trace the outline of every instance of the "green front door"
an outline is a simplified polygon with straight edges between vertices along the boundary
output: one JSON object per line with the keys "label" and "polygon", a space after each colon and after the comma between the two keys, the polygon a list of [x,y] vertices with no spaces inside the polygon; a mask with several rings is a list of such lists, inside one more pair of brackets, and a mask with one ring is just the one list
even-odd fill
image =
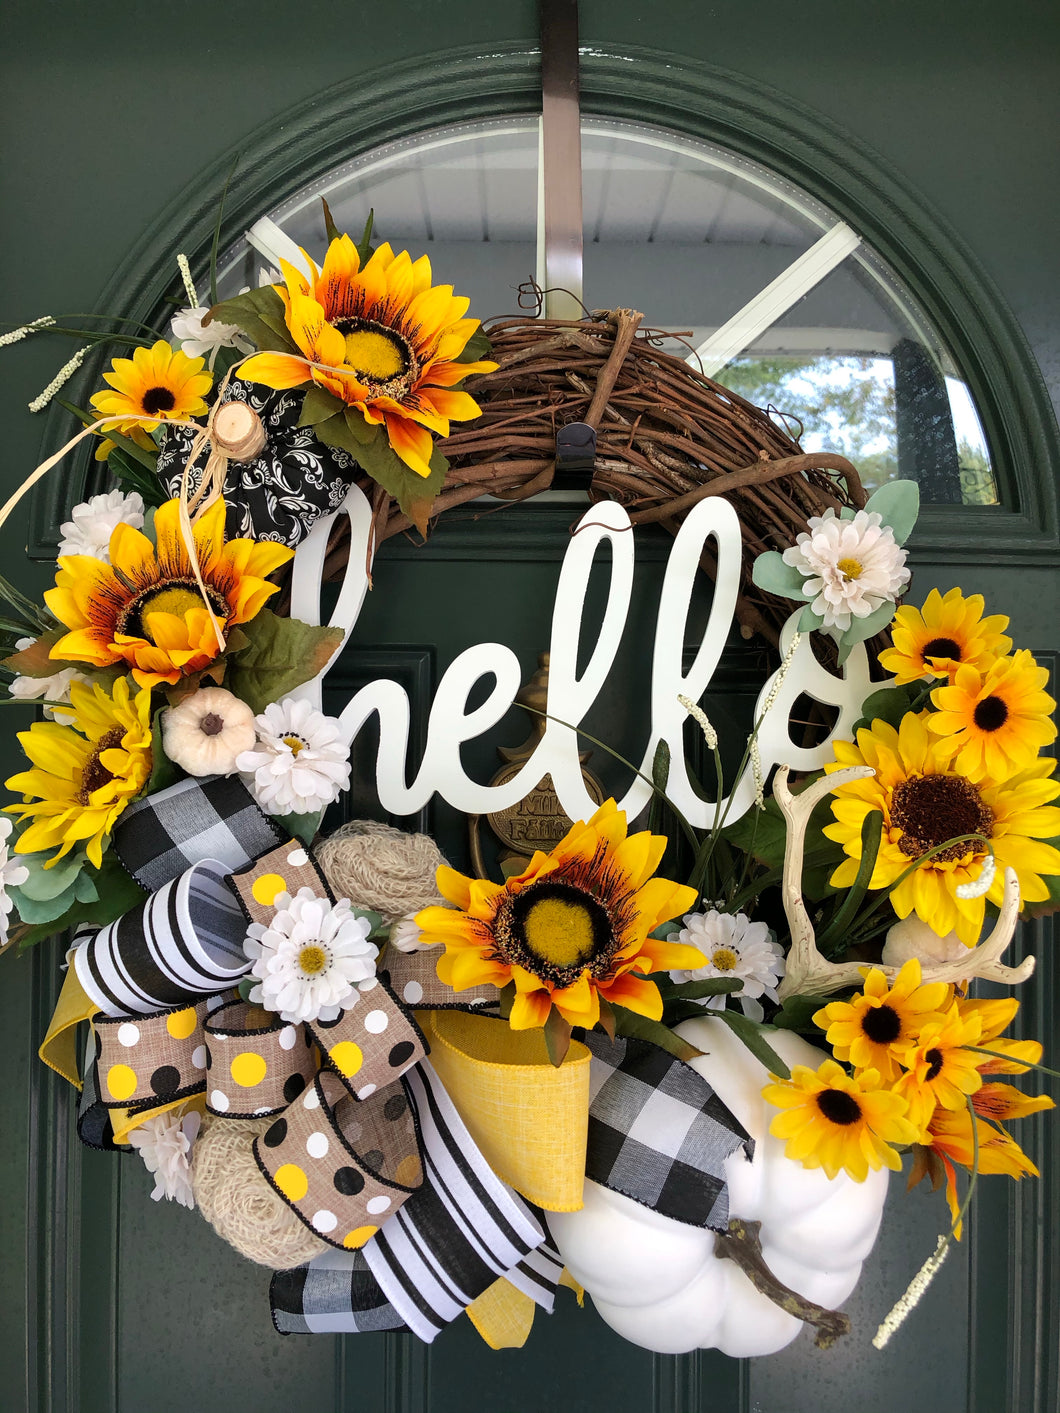
{"label": "green front door", "polygon": [[[868,1338],[944,1227],[942,1200],[894,1188],[883,1234],[849,1306],[857,1331],[845,1345],[820,1354],[806,1334],[781,1355],[743,1365],[715,1354],[656,1358],[621,1341],[563,1291],[554,1318],[539,1317],[525,1350],[491,1354],[463,1319],[427,1348],[406,1335],[277,1337],[267,1315],[267,1272],[237,1258],[193,1212],[152,1201],[139,1163],[81,1149],[73,1134],[71,1092],[34,1058],[57,992],[60,959],[55,952],[0,959],[4,1089],[0,1104],[0,1306],[4,1321],[0,1411],[270,1413],[293,1406],[356,1413],[525,1413],[536,1409],[804,1413],[901,1408],[920,1413],[1048,1413],[1060,1405],[1060,1298],[1051,1276],[1060,1263],[1060,1125],[1028,1119],[1020,1139],[1044,1174],[1040,1180],[983,1182],[971,1233],[898,1339],[877,1355]],[[584,110],[708,138],[771,167],[828,204],[879,249],[910,286],[963,365],[984,425],[1000,493],[998,506],[930,506],[914,551],[918,592],[960,584],[1011,617],[1014,638],[1055,669],[1060,558],[1055,499],[1060,466],[1055,420],[1040,375],[1060,368],[1054,248],[1060,206],[1046,156],[1055,122],[1057,20],[1034,0],[954,9],[907,0],[887,10],[827,4],[706,7],[675,0],[583,0],[582,21]],[[14,322],[89,308],[121,309],[163,328],[179,250],[203,267],[219,190],[236,149],[244,152],[230,202],[226,241],[300,185],[355,153],[462,118],[533,113],[538,97],[535,6],[405,0],[369,11],[320,3],[135,7],[113,3],[8,4],[3,87],[6,145],[0,311]],[[553,592],[573,511],[529,505],[443,524],[426,549],[388,547],[347,655],[328,680],[330,711],[365,679],[395,675],[414,698],[413,750],[439,676],[458,651],[479,641],[510,643],[528,676],[546,645]],[[0,353],[5,495],[69,434],[65,414],[24,411],[68,353],[31,338]],[[665,546],[662,535],[640,541],[636,620],[596,726],[627,751],[642,749],[645,706],[637,658],[650,638]],[[4,574],[43,589],[63,512],[83,494],[85,465],[54,474],[3,528]],[[1047,923],[1024,931],[1040,973],[1023,991],[1025,1028],[1060,1054],[1060,994]],[[513,712],[467,762],[483,780],[497,767],[496,746],[520,744],[527,723]],[[455,864],[466,864],[466,821],[437,805],[425,819]],[[28,713],[9,707],[2,723],[9,766]],[[621,791],[625,781],[597,756],[592,767]],[[738,654],[727,690],[741,690]]]}

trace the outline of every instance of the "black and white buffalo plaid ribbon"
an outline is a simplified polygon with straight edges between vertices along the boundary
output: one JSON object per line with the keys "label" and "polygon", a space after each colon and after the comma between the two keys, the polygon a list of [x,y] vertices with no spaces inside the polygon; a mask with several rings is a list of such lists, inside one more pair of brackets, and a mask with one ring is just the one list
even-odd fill
{"label": "black and white buffalo plaid ribbon", "polygon": [[130,805],[122,814],[114,830],[113,844],[124,866],[143,887],[152,892],[183,873],[195,863],[207,859],[219,861],[230,872],[239,871],[289,837],[286,833],[259,808],[239,777],[217,777],[189,778]]}
{"label": "black and white buffalo plaid ribbon", "polygon": [[428,1061],[422,1063],[404,1077],[422,1139],[424,1184],[361,1250],[347,1252],[329,1251],[302,1268],[275,1274],[270,1291],[274,1324],[281,1333],[359,1332],[407,1328],[428,1343],[501,1276],[550,1313],[562,1266],[532,1208],[493,1172],[475,1145]]}
{"label": "black and white buffalo plaid ribbon", "polygon": [[728,1222],[728,1190],[724,1175],[724,1162],[741,1147],[750,1159],[754,1146],[751,1138],[701,1074],[651,1043],[634,1039],[609,1040],[604,1034],[588,1033],[583,1040],[592,1053],[586,1173],[587,1177],[673,1219],[694,1226],[724,1229]]}

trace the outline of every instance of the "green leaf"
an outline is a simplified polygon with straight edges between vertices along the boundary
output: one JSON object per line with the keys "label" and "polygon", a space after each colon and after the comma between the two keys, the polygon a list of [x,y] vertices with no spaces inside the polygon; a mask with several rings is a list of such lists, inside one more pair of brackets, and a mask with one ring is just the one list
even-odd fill
{"label": "green leaf", "polygon": [[[64,659],[60,661],[50,657],[50,649],[67,635],[68,630],[63,627],[43,633],[29,646],[4,659],[0,665],[17,674],[37,678],[52,676],[70,664]],[[94,670],[86,664],[78,664],[90,671]]]}
{"label": "green leaf", "polygon": [[616,1032],[621,1036],[649,1041],[665,1051],[686,1062],[703,1053],[659,1021],[654,1021],[626,1008],[612,1003]]}
{"label": "green leaf", "polygon": [[671,754],[668,742],[662,737],[658,743],[653,759],[651,774],[653,785],[660,794],[664,794],[668,781],[671,763]]}
{"label": "green leaf", "polygon": [[16,631],[21,630],[23,623],[26,627],[26,635],[36,637],[43,631],[47,631],[56,625],[55,618],[45,607],[30,600],[4,578],[0,575],[0,600],[4,600],[17,617]]}
{"label": "green leaf", "polygon": [[344,412],[344,406],[341,399],[325,389],[313,383],[306,392],[298,423],[298,427],[314,426]]}
{"label": "green leaf", "polygon": [[254,987],[259,984],[259,979],[254,976],[245,976],[240,979],[237,987],[240,999],[246,1003],[250,1003],[250,994]]}
{"label": "green leaf", "polygon": [[816,942],[821,951],[835,939],[849,934],[850,927],[867,891],[874,870],[882,836],[883,814],[878,810],[871,810],[865,815],[861,830],[861,856],[855,880],[829,924],[819,935]]}
{"label": "green leaf", "polygon": [[500,1016],[504,1019],[509,1019],[516,995],[516,987],[513,981],[500,988],[498,994],[498,1006]]}
{"label": "green leaf", "polygon": [[162,723],[163,709],[157,709],[152,718],[152,767],[149,779],[137,798],[142,798],[155,793],[175,783],[179,777],[180,773],[175,765],[167,756],[163,746]]}
{"label": "green leaf", "polygon": [[921,692],[921,683],[916,682],[903,685],[884,688],[872,693],[862,703],[862,716],[854,726],[854,733],[864,727],[870,727],[875,720],[883,720],[897,730],[903,717],[913,708],[913,704]]}
{"label": "green leaf", "polygon": [[89,865],[83,850],[73,852],[55,862],[49,869],[43,865],[53,857],[52,853],[40,852],[17,855],[17,861],[28,869],[29,877],[21,885],[9,885],[8,892],[21,911],[20,900],[25,899],[35,902],[48,902],[72,887],[79,873]]}
{"label": "green leaf", "polygon": [[340,646],[343,636],[341,628],[311,626],[297,619],[281,617],[263,607],[243,628],[248,644],[228,659],[226,687],[259,714],[271,703],[279,700],[320,672]]}
{"label": "green leaf", "polygon": [[[259,350],[288,352],[302,357],[301,351],[293,341],[287,328],[284,307],[279,295],[272,286],[265,286],[236,296],[211,307],[203,322],[207,325],[214,320],[235,325],[250,337]],[[307,369],[306,380],[310,380]]]}
{"label": "green leaf", "polygon": [[370,931],[366,940],[384,942],[389,940],[391,929],[391,925],[384,922],[382,915],[375,910],[357,907],[352,907],[351,911],[354,916],[368,921],[370,925]]}
{"label": "green leaf", "polygon": [[432,453],[429,476],[421,477],[402,461],[391,448],[382,427],[373,428],[367,441],[358,440],[363,419],[351,409],[347,409],[343,427],[336,427],[337,418],[316,425],[315,434],[327,444],[341,446],[352,454],[366,473],[395,498],[402,510],[425,537],[432,505],[443,484],[449,465],[436,444]]}
{"label": "green leaf", "polygon": [[76,900],[62,915],[48,921],[23,927],[12,935],[22,950],[83,922],[96,926],[103,926],[121,916],[143,901],[148,895],[127,873],[113,854],[105,853],[103,859],[103,867],[98,871],[88,868],[78,877],[75,889],[90,884],[97,895],[95,899]]}
{"label": "green leaf", "polygon": [[665,993],[667,1001],[671,996],[677,999],[693,1000],[737,993],[743,990],[744,982],[739,978],[713,978],[695,982],[691,982],[675,985]]}
{"label": "green leaf", "polygon": [[545,1044],[550,1062],[556,1069],[562,1064],[568,1052],[571,1039],[571,1026],[554,1005],[550,1010],[543,1028]]}
{"label": "green leaf", "polygon": [[813,1024],[812,1017],[822,1006],[822,998],[818,996],[795,995],[787,998],[781,1009],[773,1018],[771,1024],[777,1029],[784,1029],[804,1033],[811,1032],[817,1029]]}
{"label": "green leaf", "polygon": [[890,622],[896,610],[894,602],[885,602],[865,618],[853,620],[850,627],[843,631],[838,640],[838,661],[840,665],[844,663],[855,645],[866,641],[885,629]]}
{"label": "green leaf", "polygon": [[451,361],[466,363],[475,362],[490,358],[492,354],[492,344],[480,326],[476,332],[472,334],[461,353]]}
{"label": "green leaf", "polygon": [[749,1050],[766,1068],[770,1073],[782,1079],[789,1079],[791,1075],[790,1069],[787,1065],[769,1044],[764,1035],[765,1028],[747,1018],[739,1011],[724,1010],[710,1013],[718,1020],[727,1025]]}
{"label": "green leaf", "polygon": [[918,516],[920,496],[918,483],[908,480],[893,480],[882,485],[868,500],[865,507],[867,512],[880,514],[884,525],[889,525],[899,546],[904,544],[912,532]]}
{"label": "green leaf", "polygon": [[[308,847],[316,836],[324,812],[323,808],[317,811],[303,814],[293,813],[278,817],[275,822],[295,836]],[[363,910],[354,909],[355,912],[361,913]]]}
{"label": "green leaf", "polygon": [[362,268],[375,252],[370,242],[374,224],[374,208],[371,208],[368,214],[361,238],[356,244],[356,248]]}
{"label": "green leaf", "polygon": [[599,998],[600,1015],[599,1020],[600,1028],[606,1033],[609,1039],[613,1042],[616,1036],[616,1018],[614,1010],[610,1002],[602,994]]}
{"label": "green leaf", "polygon": [[755,560],[752,571],[752,578],[755,585],[765,591],[778,596],[802,602],[807,601],[803,586],[806,580],[796,567],[786,564],[780,551],[768,551],[759,555]]}
{"label": "green leaf", "polygon": [[335,240],[341,238],[342,232],[340,232],[333,219],[329,204],[325,198],[321,197],[321,202],[323,213],[326,236],[329,244]]}
{"label": "green leaf", "polygon": [[361,426],[355,429],[346,418],[345,411],[341,411],[323,421],[312,424],[314,435],[326,445],[344,450],[359,461],[363,448],[367,442],[385,435],[382,426],[371,428],[361,419]]}
{"label": "green leaf", "polygon": [[[115,429],[105,429],[96,434],[102,438],[111,441],[124,455],[154,473],[157,467],[157,451],[152,452],[142,447],[135,441]],[[63,408],[73,414],[87,426],[101,419],[97,412],[89,412],[61,399],[56,399]]]}

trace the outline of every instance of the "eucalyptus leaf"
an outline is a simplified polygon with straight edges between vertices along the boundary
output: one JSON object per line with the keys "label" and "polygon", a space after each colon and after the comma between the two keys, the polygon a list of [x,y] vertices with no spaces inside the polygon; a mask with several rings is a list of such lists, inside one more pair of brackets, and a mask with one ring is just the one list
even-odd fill
{"label": "eucalyptus leaf", "polygon": [[19,917],[25,924],[46,924],[61,918],[73,908],[77,901],[76,875],[69,883],[53,895],[41,898],[34,897],[21,886],[12,886],[8,888],[8,893],[17,911]]}
{"label": "eucalyptus leaf", "polygon": [[752,571],[752,580],[756,586],[772,594],[804,603],[807,597],[804,590],[805,578],[797,568],[785,563],[781,553],[777,551],[768,551],[761,554],[755,559]]}
{"label": "eucalyptus leaf", "polygon": [[889,601],[882,604],[865,618],[854,619],[849,628],[843,630],[839,638],[838,660],[840,665],[844,663],[855,645],[866,641],[885,629],[893,618],[895,611],[895,604]]}
{"label": "eucalyptus leaf", "polygon": [[790,1069],[765,1038],[766,1028],[752,1021],[737,1010],[712,1011],[710,1015],[728,1026],[754,1056],[765,1066],[769,1073],[783,1079],[789,1079],[791,1075]]}
{"label": "eucalyptus leaf", "polygon": [[[112,922],[143,901],[148,895],[131,877],[112,853],[104,853],[102,868],[98,871],[87,867],[74,883],[75,899],[64,913],[51,919],[19,928],[13,935],[21,951],[81,923],[99,926]],[[90,888],[96,897],[78,896],[87,893]],[[29,919],[22,917],[23,922],[28,923]]]}
{"label": "eucalyptus leaf", "polygon": [[321,671],[341,645],[343,633],[341,628],[308,625],[297,619],[280,617],[265,607],[243,627],[247,645],[228,659],[226,686],[260,715],[270,703],[278,701]]}
{"label": "eucalyptus leaf", "polygon": [[807,604],[803,609],[797,624],[797,632],[806,633],[819,630],[824,627],[824,620],[813,608],[811,604]]}
{"label": "eucalyptus leaf", "polygon": [[910,480],[893,480],[882,485],[868,500],[865,507],[867,512],[880,514],[884,525],[890,526],[898,545],[904,545],[915,526],[919,511],[920,495],[918,483]]}
{"label": "eucalyptus leaf", "polygon": [[84,851],[74,851],[47,868],[43,865],[54,855],[43,852],[17,855],[17,861],[26,867],[29,875],[25,882],[19,885],[9,885],[8,892],[18,906],[20,898],[43,903],[57,897],[72,886],[79,873],[89,865]]}

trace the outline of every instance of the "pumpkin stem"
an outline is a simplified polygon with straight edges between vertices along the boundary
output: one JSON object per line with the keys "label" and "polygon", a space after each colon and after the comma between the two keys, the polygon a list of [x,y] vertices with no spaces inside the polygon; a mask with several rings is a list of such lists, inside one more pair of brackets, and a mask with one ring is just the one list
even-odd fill
{"label": "pumpkin stem", "polygon": [[714,1254],[719,1258],[730,1259],[742,1270],[756,1289],[784,1310],[817,1329],[815,1344],[821,1348],[831,1347],[839,1337],[850,1332],[850,1319],[845,1313],[829,1310],[807,1299],[780,1282],[766,1264],[759,1237],[761,1222],[732,1218],[726,1231],[715,1232]]}

